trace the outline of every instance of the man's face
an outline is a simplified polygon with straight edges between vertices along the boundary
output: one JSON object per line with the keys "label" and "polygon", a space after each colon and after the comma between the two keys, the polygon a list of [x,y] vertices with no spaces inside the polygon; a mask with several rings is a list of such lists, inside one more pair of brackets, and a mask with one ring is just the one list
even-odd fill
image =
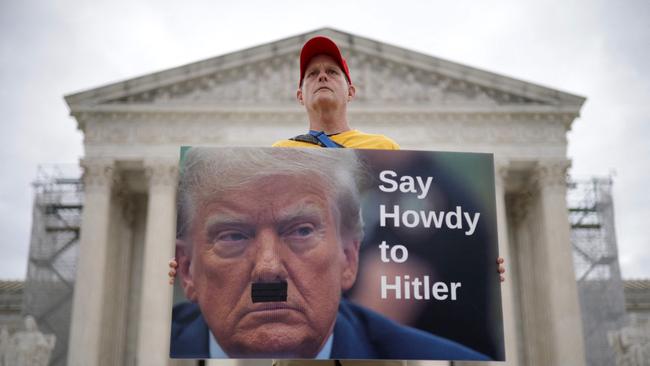
{"label": "man's face", "polygon": [[[338,231],[338,216],[333,199],[319,179],[314,177],[274,176],[258,180],[199,204],[190,231],[193,249],[188,279],[184,279],[184,286],[192,286],[194,297],[190,300],[197,301],[208,325],[218,342],[230,357],[262,357],[281,356],[307,358],[314,357],[324,344],[333,328],[342,291],[351,287],[356,277],[358,254],[358,243],[341,238]],[[274,282],[285,280],[288,285],[287,302],[251,302],[251,284],[257,282]]]}
{"label": "man's face", "polygon": [[302,105],[305,105],[308,110],[316,110],[330,108],[338,108],[348,103],[355,96],[355,90],[354,86],[348,84],[344,73],[332,57],[325,55],[319,55],[312,58],[307,67],[305,73],[302,86],[297,92],[297,98]]}

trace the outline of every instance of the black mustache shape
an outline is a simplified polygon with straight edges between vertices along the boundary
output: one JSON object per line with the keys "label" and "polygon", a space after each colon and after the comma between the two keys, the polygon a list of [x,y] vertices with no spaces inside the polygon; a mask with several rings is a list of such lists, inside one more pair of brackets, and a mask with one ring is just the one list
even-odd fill
{"label": "black mustache shape", "polygon": [[276,282],[262,282],[252,283],[251,291],[252,301],[253,303],[264,302],[287,302],[287,282],[283,280]]}

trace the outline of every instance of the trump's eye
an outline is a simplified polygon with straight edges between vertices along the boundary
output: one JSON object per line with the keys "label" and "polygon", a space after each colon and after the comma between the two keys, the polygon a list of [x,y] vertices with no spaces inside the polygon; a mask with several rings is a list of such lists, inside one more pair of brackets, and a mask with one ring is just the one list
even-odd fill
{"label": "trump's eye", "polygon": [[233,230],[228,230],[216,234],[213,241],[217,242],[234,243],[245,241],[244,240],[248,239],[247,235],[241,232]]}
{"label": "trump's eye", "polygon": [[286,235],[290,237],[299,239],[308,238],[312,236],[315,230],[314,225],[306,223],[305,224],[301,224],[294,226],[287,231]]}

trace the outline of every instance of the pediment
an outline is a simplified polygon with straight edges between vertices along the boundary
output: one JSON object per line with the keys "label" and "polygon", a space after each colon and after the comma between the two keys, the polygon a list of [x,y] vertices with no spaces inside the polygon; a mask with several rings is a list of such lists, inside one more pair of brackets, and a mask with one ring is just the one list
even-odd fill
{"label": "pediment", "polygon": [[353,81],[358,90],[354,107],[418,107],[422,108],[459,107],[541,106],[566,107],[577,112],[584,101],[582,97],[451,62],[331,29],[322,29],[316,31],[217,57],[67,96],[66,100],[73,112],[107,108],[112,110],[134,106],[175,108],[179,107],[211,108],[296,106],[295,96],[298,76],[298,56],[302,44],[313,35],[322,34],[336,40],[349,62]]}

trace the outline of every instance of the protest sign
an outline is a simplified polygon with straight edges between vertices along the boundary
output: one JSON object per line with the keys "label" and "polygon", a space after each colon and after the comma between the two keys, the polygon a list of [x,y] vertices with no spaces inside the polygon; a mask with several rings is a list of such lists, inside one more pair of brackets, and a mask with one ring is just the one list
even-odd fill
{"label": "protest sign", "polygon": [[180,288],[172,318],[171,356],[179,358],[279,358],[504,360],[500,288],[496,262],[498,254],[492,154],[437,152],[329,149],[240,148],[184,148],[178,195],[177,256]]}

